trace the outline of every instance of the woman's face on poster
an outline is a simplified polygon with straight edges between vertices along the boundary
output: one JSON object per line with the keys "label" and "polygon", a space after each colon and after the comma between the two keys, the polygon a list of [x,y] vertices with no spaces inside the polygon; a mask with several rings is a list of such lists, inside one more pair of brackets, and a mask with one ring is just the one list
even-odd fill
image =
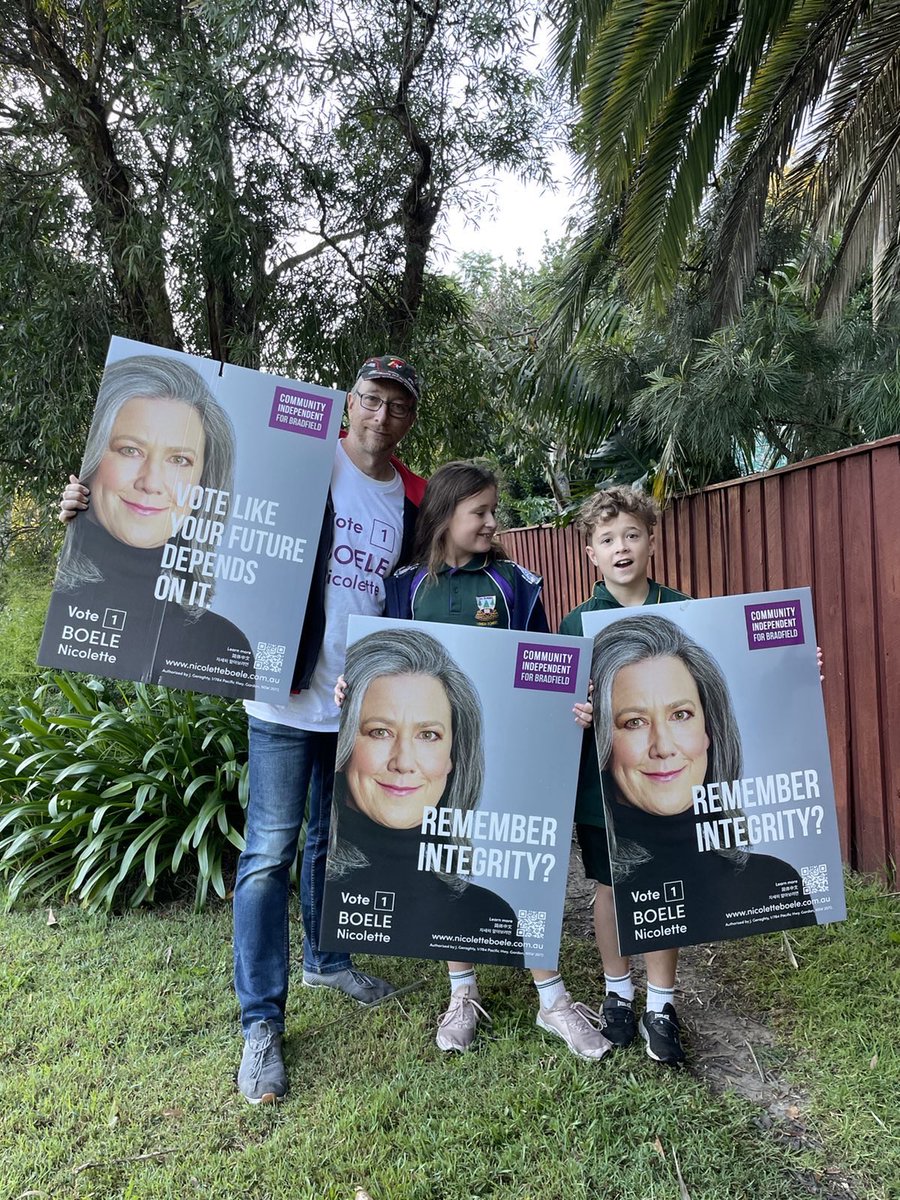
{"label": "woman's face on poster", "polygon": [[710,742],[706,730],[704,713],[695,681],[682,659],[667,656],[647,660],[624,667],[616,674],[612,691],[613,730],[612,751],[609,767],[621,798],[628,803],[651,814],[669,816],[686,811],[692,806],[692,787],[704,783]]}
{"label": "woman's face on poster", "polygon": [[173,518],[184,516],[188,510],[184,498],[201,477],[205,452],[205,433],[197,409],[176,399],[136,395],[125,402],[117,414],[105,453],[91,480],[91,512],[110,534],[127,545],[146,549],[160,547],[173,535]]}
{"label": "woman's face on poster", "polygon": [[382,675],[370,684],[363,700],[353,751],[346,768],[346,776],[353,805],[372,820],[389,828],[404,829],[420,825],[424,808],[439,806],[452,768],[452,711],[443,684],[431,675]]}

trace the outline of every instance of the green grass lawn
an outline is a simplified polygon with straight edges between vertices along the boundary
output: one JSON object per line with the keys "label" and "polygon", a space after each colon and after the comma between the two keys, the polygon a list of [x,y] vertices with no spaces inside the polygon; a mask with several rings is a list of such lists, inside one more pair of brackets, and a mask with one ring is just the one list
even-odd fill
{"label": "green grass lawn", "polygon": [[[788,1200],[805,1196],[900,1197],[900,1147],[893,1121],[900,1084],[897,1049],[898,944],[896,900],[854,884],[847,925],[791,934],[800,970],[786,969],[779,937],[734,944],[717,956],[730,994],[770,1015],[781,1036],[779,1069],[803,1086],[814,1121],[814,1140],[801,1146],[760,1122],[761,1110],[731,1095],[716,1095],[688,1072],[667,1072],[649,1061],[638,1044],[599,1063],[580,1062],[534,1027],[534,992],[525,973],[482,968],[482,991],[495,1022],[469,1056],[444,1057],[433,1043],[434,1022],[446,998],[441,964],[367,960],[400,984],[425,976],[425,987],[371,1012],[334,994],[293,988],[285,1049],[294,1090],[278,1108],[251,1108],[233,1089],[239,1044],[230,978],[230,912],[225,906],[197,916],[181,909],[103,918],[64,908],[54,929],[46,925],[46,910],[0,916],[0,1196],[12,1198],[229,1197],[353,1200],[355,1185],[364,1185],[376,1200],[466,1200],[470,1197],[637,1200]],[[588,941],[569,940],[562,959],[572,991],[597,1001],[596,959]],[[854,1192],[831,1190],[829,1167],[852,1175]]]}

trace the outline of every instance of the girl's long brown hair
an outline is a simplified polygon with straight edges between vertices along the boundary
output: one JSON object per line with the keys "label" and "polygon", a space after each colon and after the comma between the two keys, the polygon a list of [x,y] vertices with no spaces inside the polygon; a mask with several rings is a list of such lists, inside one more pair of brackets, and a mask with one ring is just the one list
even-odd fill
{"label": "girl's long brown hair", "polygon": [[[445,538],[447,529],[457,505],[464,500],[490,487],[498,488],[497,476],[489,468],[465,461],[453,461],[442,466],[432,475],[427,485],[416,523],[416,531],[411,561],[427,568],[428,577],[433,579],[445,560]],[[498,542],[489,551],[489,559],[504,559],[506,555]]]}

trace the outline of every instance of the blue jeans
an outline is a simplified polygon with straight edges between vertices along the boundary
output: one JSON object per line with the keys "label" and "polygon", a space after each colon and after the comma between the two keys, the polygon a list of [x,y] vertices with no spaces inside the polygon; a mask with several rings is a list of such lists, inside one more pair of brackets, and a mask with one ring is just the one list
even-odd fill
{"label": "blue jeans", "polygon": [[294,860],[309,793],[309,812],[301,875],[301,907],[304,931],[303,968],[325,974],[342,970],[351,965],[348,955],[318,951],[331,809],[337,734],[306,731],[249,717],[249,797],[245,833],[246,848],[240,855],[234,894],[234,955],[235,987],[241,1008],[241,1023],[245,1036],[254,1021],[264,1020],[283,1031],[289,974],[289,873]]}

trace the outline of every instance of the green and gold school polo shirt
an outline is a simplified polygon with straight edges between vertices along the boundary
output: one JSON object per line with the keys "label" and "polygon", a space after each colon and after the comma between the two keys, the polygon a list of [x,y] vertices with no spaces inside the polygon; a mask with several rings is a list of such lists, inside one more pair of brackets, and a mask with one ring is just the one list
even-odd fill
{"label": "green and gold school polo shirt", "polygon": [[411,599],[412,620],[491,628],[509,629],[513,587],[510,565],[503,560],[490,561],[486,556],[475,556],[461,567],[453,568],[444,565],[439,569],[436,580],[417,576],[411,583]]}

